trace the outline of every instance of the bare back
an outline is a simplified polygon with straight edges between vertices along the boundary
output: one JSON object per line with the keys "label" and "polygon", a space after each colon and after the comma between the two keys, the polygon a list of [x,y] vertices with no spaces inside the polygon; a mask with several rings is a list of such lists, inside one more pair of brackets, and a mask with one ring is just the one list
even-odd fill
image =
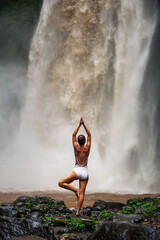
{"label": "bare back", "polygon": [[88,159],[89,153],[90,148],[89,148],[85,146],[77,146],[74,148],[75,152],[75,157],[77,161],[78,159],[78,162],[82,165],[86,163]]}

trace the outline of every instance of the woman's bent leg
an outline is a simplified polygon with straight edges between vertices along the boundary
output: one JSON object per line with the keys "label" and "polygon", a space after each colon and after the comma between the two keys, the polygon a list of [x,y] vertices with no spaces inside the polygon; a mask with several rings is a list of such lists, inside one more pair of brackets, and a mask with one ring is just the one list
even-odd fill
{"label": "woman's bent leg", "polygon": [[73,191],[76,195],[78,198],[78,189],[77,189],[69,184],[72,182],[73,182],[73,181],[78,179],[78,178],[75,172],[72,172],[70,175],[62,179],[58,182],[58,185],[63,188]]}

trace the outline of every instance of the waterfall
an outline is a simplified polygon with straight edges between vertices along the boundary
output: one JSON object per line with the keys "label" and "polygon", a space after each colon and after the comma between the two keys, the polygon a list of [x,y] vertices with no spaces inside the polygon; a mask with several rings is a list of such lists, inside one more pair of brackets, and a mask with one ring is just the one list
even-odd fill
{"label": "waterfall", "polygon": [[[150,149],[141,146],[141,120],[140,95],[146,69],[150,54],[150,49],[158,18],[156,1],[152,1],[103,0],[92,1],[86,0],[44,0],[39,23],[32,42],[28,75],[29,80],[28,87],[28,92],[17,139],[12,147],[10,165],[13,169],[9,171],[10,179],[6,178],[1,188],[7,189],[8,185],[13,189],[24,190],[52,190],[58,189],[57,184],[58,180],[71,172],[74,165],[74,156],[72,146],[72,133],[78,124],[81,114],[92,133],[92,147],[89,159],[89,168],[90,178],[88,190],[93,191],[120,191],[141,192],[158,191],[158,185],[153,191],[152,187],[156,180],[154,176],[157,170],[154,163],[155,143],[153,138]],[[7,168],[7,162],[3,168]]]}

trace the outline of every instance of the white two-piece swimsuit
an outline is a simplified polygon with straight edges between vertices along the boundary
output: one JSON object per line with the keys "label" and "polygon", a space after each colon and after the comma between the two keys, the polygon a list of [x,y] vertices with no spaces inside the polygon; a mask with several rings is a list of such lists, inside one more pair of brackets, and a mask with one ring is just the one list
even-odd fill
{"label": "white two-piece swimsuit", "polygon": [[86,180],[88,176],[88,171],[87,164],[88,159],[86,162],[87,163],[82,164],[79,163],[77,158],[76,157],[75,166],[73,170],[76,174],[79,179],[82,180]]}

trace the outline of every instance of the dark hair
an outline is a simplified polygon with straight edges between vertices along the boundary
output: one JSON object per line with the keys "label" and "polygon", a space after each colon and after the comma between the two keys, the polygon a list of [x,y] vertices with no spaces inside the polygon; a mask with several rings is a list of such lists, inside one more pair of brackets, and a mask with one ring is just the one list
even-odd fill
{"label": "dark hair", "polygon": [[84,135],[79,135],[78,138],[78,142],[80,146],[83,146],[85,144],[86,140]]}

